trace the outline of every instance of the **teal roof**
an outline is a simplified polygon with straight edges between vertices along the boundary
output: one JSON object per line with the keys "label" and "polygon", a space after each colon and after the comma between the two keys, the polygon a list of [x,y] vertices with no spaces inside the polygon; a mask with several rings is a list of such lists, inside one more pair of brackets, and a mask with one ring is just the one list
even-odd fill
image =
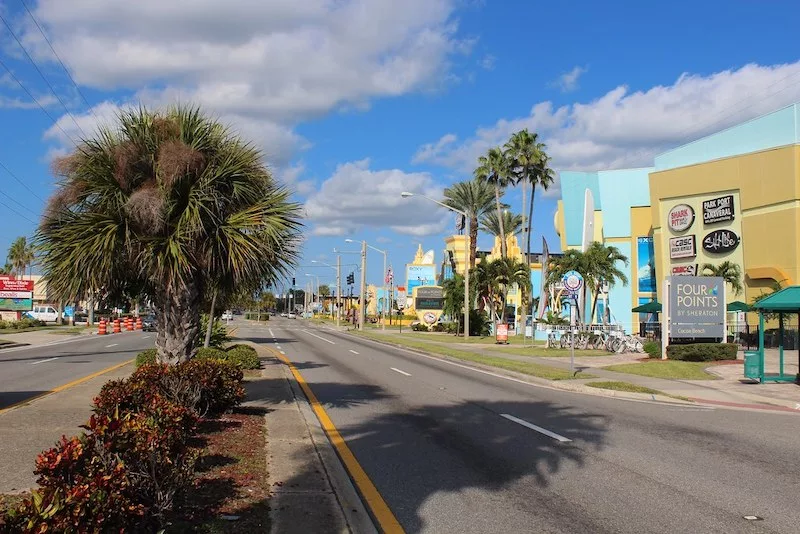
{"label": "teal roof", "polygon": [[772,311],[800,311],[800,286],[790,286],[762,299],[753,306],[755,310]]}

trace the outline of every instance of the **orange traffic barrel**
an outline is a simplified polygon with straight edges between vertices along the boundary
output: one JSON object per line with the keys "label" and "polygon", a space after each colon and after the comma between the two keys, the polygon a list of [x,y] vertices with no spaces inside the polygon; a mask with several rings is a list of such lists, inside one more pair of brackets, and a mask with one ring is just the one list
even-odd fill
{"label": "orange traffic barrel", "polygon": [[127,331],[133,331],[134,329],[134,322],[132,317],[126,317],[125,322],[125,327]]}
{"label": "orange traffic barrel", "polygon": [[101,319],[99,323],[98,330],[98,335],[106,335],[107,333],[107,327],[106,323],[104,319]]}
{"label": "orange traffic barrel", "polygon": [[113,322],[113,333],[116,334],[121,332],[121,328],[120,321],[119,319],[115,319]]}
{"label": "orange traffic barrel", "polygon": [[143,326],[142,323],[142,319],[139,315],[136,319],[135,325],[135,329],[138,330],[142,330]]}

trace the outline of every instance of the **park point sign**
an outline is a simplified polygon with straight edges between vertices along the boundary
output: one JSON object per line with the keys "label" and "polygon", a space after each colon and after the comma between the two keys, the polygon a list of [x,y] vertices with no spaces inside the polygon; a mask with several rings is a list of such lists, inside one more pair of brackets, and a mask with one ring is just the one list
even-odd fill
{"label": "park point sign", "polygon": [[669,338],[692,338],[725,339],[725,287],[723,279],[718,277],[671,276],[669,280],[669,304],[668,308],[669,332]]}

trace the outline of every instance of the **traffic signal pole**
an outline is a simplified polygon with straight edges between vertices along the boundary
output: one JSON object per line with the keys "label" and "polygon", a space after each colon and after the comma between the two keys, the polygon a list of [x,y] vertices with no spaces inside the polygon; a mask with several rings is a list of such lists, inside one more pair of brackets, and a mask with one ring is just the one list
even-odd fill
{"label": "traffic signal pole", "polygon": [[337,306],[336,325],[338,329],[340,327],[341,317],[341,281],[340,277],[341,271],[341,255],[337,255],[337,264],[336,268],[337,272],[336,278],[337,286]]}
{"label": "traffic signal pole", "polygon": [[363,331],[364,327],[366,311],[365,307],[366,303],[365,295],[366,291],[366,264],[367,246],[366,241],[362,241],[361,260],[361,277],[360,284],[359,307],[359,330]]}

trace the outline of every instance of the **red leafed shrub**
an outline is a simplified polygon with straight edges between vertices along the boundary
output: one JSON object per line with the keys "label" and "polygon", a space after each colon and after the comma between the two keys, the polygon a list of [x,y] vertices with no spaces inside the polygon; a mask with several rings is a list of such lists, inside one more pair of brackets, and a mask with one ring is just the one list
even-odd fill
{"label": "red leafed shrub", "polygon": [[199,385],[200,391],[200,398],[198,402],[198,413],[205,414],[217,415],[229,410],[240,404],[244,400],[245,392],[242,384],[243,378],[243,371],[234,364],[219,360],[192,360],[174,367],[174,372],[182,375],[190,382]]}

